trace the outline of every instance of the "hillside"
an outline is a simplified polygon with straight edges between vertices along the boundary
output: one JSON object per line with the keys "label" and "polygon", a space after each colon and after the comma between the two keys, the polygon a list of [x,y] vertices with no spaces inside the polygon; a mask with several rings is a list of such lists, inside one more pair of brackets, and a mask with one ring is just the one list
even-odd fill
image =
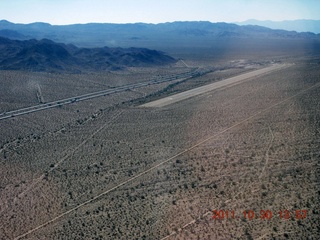
{"label": "hillside", "polygon": [[115,70],[122,69],[126,67],[155,66],[169,64],[175,62],[175,59],[158,51],[141,48],[130,48],[126,49],[120,48],[110,48],[106,47],[100,48],[79,48],[73,45],[68,45],[54,42],[48,39],[36,40],[35,39],[22,41],[9,39],[0,37],[0,69],[42,71],[73,71],[77,72],[85,70]]}

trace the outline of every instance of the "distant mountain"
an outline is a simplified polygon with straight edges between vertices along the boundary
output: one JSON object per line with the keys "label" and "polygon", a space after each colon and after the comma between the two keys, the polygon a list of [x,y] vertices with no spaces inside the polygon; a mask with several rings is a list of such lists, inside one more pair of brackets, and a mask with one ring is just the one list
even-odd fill
{"label": "distant mountain", "polygon": [[318,34],[320,33],[320,20],[301,20],[281,21],[263,21],[255,20],[251,19],[243,22],[239,22],[235,24],[242,25],[255,25],[267,27],[273,29],[281,29],[289,31],[306,32],[312,32]]}
{"label": "distant mountain", "polygon": [[[171,63],[172,59],[162,53],[165,52],[176,58],[207,59],[220,61],[230,59],[254,58],[258,59],[277,56],[296,56],[320,54],[320,34],[308,33],[299,33],[295,31],[275,30],[266,27],[250,25],[244,26],[226,23],[212,23],[207,21],[191,22],[172,22],[156,24],[137,23],[133,24],[120,24],[96,23],[65,25],[52,25],[45,23],[17,24],[2,20],[0,24],[0,33],[13,40],[37,39],[39,43],[33,43],[38,47],[27,45],[33,41],[24,43],[25,47],[30,49],[24,53],[24,57],[17,55],[17,51],[11,54],[9,59],[2,63],[2,67],[19,69],[21,62],[28,60],[20,67],[34,69],[77,69],[116,69],[128,66],[141,66]],[[38,44],[44,44],[41,39],[49,39],[57,43],[64,43],[54,47],[52,46],[41,47],[41,54]],[[56,50],[53,54],[43,51],[47,48]],[[66,50],[70,55],[64,54],[59,50],[58,46]],[[146,49],[154,49],[161,52],[151,52]],[[12,58],[11,62],[5,62]],[[15,44],[14,50],[18,48]]]}
{"label": "distant mountain", "polygon": [[102,48],[79,48],[73,45],[68,45],[60,43],[56,43],[48,39],[36,40],[35,39],[23,41],[9,39],[0,37],[0,69],[13,70],[47,71],[71,71],[76,72],[86,70],[90,71],[103,70],[115,70],[122,69],[126,67],[155,66],[173,63],[177,60],[158,51],[141,48],[130,48],[126,49],[120,48],[110,48],[106,47]]}
{"label": "distant mountain", "polygon": [[[39,40],[45,38],[53,40],[57,42],[69,43],[83,47],[100,47],[104,46],[115,47],[143,47],[154,48],[158,45],[161,50],[165,44],[167,48],[170,44],[175,45],[188,44],[193,45],[195,41],[205,41],[209,42],[216,39],[235,39],[239,38],[246,39],[319,39],[320,36],[312,33],[298,33],[293,31],[277,30],[273,30],[265,27],[255,26],[239,26],[235,24],[221,23],[213,23],[204,21],[196,22],[178,22],[155,24],[136,23],[134,24],[118,24],[98,23],[78,24],[58,26],[45,23],[16,24],[3,20],[0,23],[0,30],[7,30],[14,31],[30,39],[34,38]],[[11,35],[10,39],[16,39],[14,35]]]}
{"label": "distant mountain", "polygon": [[11,38],[9,39],[25,40],[28,38],[26,37],[25,36],[21,34],[16,31],[5,29],[1,30],[0,31],[0,37]]}

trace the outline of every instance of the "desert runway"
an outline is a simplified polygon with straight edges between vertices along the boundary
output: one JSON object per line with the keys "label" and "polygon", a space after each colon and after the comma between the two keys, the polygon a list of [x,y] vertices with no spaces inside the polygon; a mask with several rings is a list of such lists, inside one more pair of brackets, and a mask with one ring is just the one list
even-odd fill
{"label": "desert runway", "polygon": [[272,65],[261,69],[246,73],[217,82],[196,88],[177,94],[154,101],[141,105],[141,107],[163,107],[189,98],[195,96],[215,90],[220,88],[227,87],[234,85],[246,80],[249,80],[255,77],[266,74],[281,69],[291,66],[291,64],[274,64]]}

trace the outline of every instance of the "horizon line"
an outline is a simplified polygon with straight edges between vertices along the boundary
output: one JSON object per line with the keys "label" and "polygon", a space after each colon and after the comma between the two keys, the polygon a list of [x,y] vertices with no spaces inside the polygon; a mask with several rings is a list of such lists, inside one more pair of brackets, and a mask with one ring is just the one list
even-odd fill
{"label": "horizon line", "polygon": [[253,21],[264,22],[268,21],[269,22],[274,22],[279,23],[289,21],[320,21],[320,19],[304,19],[284,20],[267,20],[249,19],[242,21],[231,22],[227,21],[220,21],[200,20],[180,20],[164,22],[155,23],[145,22],[128,22],[124,23],[108,22],[89,22],[79,23],[81,22],[75,23],[55,24],[50,23],[48,22],[38,21],[25,23],[17,22],[10,21],[6,19],[1,19],[0,22],[4,22],[3,21],[14,24],[24,24],[22,25],[34,24],[38,23],[39,24],[47,24],[53,26],[57,26],[76,25],[97,24],[115,24],[119,25],[132,24],[147,24],[154,25],[170,23],[183,22],[198,22],[219,23],[227,23],[231,24],[242,23],[249,21]]}

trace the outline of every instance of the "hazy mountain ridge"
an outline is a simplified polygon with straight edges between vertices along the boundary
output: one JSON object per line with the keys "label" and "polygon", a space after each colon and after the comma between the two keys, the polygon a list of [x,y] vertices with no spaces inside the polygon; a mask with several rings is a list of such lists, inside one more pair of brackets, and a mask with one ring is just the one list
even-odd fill
{"label": "hazy mountain ridge", "polygon": [[238,22],[235,24],[242,25],[255,25],[267,27],[273,29],[281,29],[289,31],[304,32],[311,32],[316,34],[320,34],[320,20],[297,20],[277,21],[261,21],[253,19],[252,19],[242,22]]}
{"label": "hazy mountain ridge", "polygon": [[[213,23],[205,21],[195,22],[178,22],[154,24],[139,23],[131,24],[90,23],[86,24],[60,25],[52,25],[45,23],[16,24],[3,20],[0,23],[0,30],[7,30],[14,31],[27,39],[35,38],[39,40],[45,38],[51,39],[57,42],[71,43],[78,46],[101,47],[103,46],[118,47],[144,46],[145,42],[156,41],[185,41],[185,39],[191,39],[195,38],[208,40],[220,38],[253,38],[262,39],[267,38],[278,39],[282,38],[309,39],[320,39],[320,34],[308,33],[298,33],[293,31],[277,30],[273,30],[265,27],[257,26],[239,26],[235,24],[223,23]],[[15,39],[13,35],[11,39]]]}
{"label": "hazy mountain ridge", "polygon": [[111,24],[99,23],[77,24],[60,26],[44,23],[16,24],[4,20],[0,22],[0,33],[7,35],[12,38],[24,39],[24,41],[2,40],[0,42],[12,42],[0,44],[0,69],[26,69],[36,71],[54,71],[58,69],[62,71],[101,70],[112,70],[135,66],[156,66],[175,62],[174,59],[158,51],[148,50],[153,49],[165,52],[178,59],[195,55],[217,60],[224,58],[243,58],[247,56],[277,56],[307,54],[317,54],[320,50],[320,34],[308,33],[298,33],[294,31],[274,30],[265,27],[252,25],[244,26],[239,26],[235,24],[221,23],[213,23],[205,21],[197,22],[178,22],[155,24],[138,23],[132,24]]}
{"label": "hazy mountain ridge", "polygon": [[141,48],[131,48],[127,49],[119,48],[107,48],[109,47],[88,49],[84,48],[79,48],[73,45],[68,45],[60,43],[56,43],[48,39],[36,40],[35,39],[22,41],[9,39],[0,37],[0,69],[13,70],[49,71],[64,71],[101,70],[113,70],[122,69],[126,67],[156,66],[173,63],[177,60],[158,51]]}

